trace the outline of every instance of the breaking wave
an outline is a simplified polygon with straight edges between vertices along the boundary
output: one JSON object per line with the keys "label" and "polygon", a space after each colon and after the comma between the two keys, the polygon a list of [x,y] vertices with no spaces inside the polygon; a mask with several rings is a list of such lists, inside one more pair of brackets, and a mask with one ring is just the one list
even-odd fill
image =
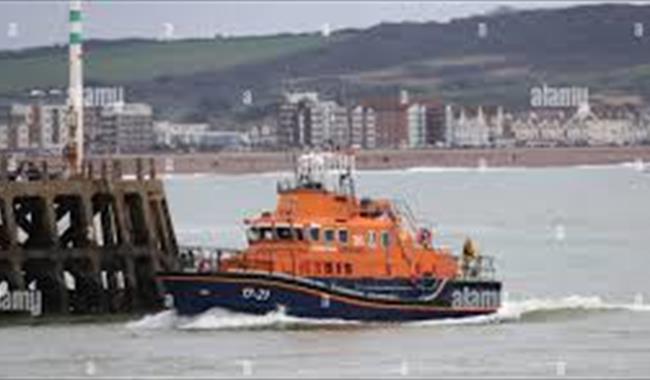
{"label": "breaking wave", "polygon": [[[281,311],[277,311],[264,315],[252,315],[228,312],[220,309],[213,309],[199,315],[190,317],[180,316],[170,310],[147,316],[127,324],[129,329],[167,329],[192,330],[270,329],[297,328],[318,328],[340,326],[383,326],[396,324],[378,323],[370,323],[332,319],[312,319],[292,317]],[[511,323],[531,321],[542,321],[553,317],[577,315],[584,313],[618,311],[641,312],[650,312],[650,304],[636,303],[628,304],[609,303],[604,301],[599,297],[570,296],[562,298],[535,298],[518,301],[508,301],[494,314],[469,318],[422,321],[402,323],[403,326],[434,326],[457,325],[475,325],[501,323]]]}

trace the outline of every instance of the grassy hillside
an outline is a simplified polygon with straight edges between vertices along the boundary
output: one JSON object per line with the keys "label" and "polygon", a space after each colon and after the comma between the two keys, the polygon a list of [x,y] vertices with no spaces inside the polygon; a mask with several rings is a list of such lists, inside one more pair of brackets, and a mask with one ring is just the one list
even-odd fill
{"label": "grassy hillside", "polygon": [[[166,42],[137,40],[120,43],[88,43],[85,50],[86,68],[86,78],[89,82],[118,83],[145,82],[166,77],[181,76],[204,72],[217,71],[241,64],[252,64],[319,47],[326,41],[317,35],[282,35],[284,36],[238,38],[226,39],[170,41]],[[0,58],[0,93],[16,92],[35,87],[65,86],[67,78],[67,50],[63,47],[22,52]]]}

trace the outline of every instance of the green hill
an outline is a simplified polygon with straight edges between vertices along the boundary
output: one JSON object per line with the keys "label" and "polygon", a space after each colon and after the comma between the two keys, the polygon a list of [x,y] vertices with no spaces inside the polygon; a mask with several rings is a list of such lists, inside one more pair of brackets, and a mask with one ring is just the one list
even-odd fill
{"label": "green hill", "polygon": [[[315,35],[283,35],[267,37],[253,37],[207,40],[156,41],[148,40],[132,40],[113,42],[89,41],[85,46],[85,75],[88,82],[129,84],[135,82],[145,82],[161,78],[222,70],[236,65],[256,63],[319,47],[324,43],[323,38]],[[0,58],[0,93],[14,93],[37,87],[64,87],[67,80],[67,47],[28,50],[17,53],[4,53]]]}

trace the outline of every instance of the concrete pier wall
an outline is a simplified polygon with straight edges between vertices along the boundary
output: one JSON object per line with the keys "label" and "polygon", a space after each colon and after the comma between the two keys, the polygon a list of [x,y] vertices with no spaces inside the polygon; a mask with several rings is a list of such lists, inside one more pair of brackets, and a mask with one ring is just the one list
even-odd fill
{"label": "concrete pier wall", "polygon": [[146,172],[142,161],[138,159],[136,179],[123,179],[120,163],[103,161],[90,163],[85,166],[83,175],[67,179],[59,173],[50,173],[46,165],[32,165],[33,171],[12,172],[7,169],[6,159],[0,162],[0,283],[5,282],[9,290],[38,290],[42,293],[43,313],[100,313],[125,312],[154,309],[161,305],[159,286],[155,280],[156,270],[174,270],[177,245],[162,182],[156,178],[155,168],[151,167]]}

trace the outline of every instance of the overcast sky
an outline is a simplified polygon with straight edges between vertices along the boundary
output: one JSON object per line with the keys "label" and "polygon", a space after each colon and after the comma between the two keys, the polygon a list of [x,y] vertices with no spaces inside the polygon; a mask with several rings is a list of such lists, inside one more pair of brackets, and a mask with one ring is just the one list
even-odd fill
{"label": "overcast sky", "polygon": [[[502,5],[518,8],[564,7],[592,1],[510,1],[506,2],[490,1],[427,1],[423,2],[373,1],[222,1],[169,1],[94,0],[84,2],[85,38],[96,38],[111,39],[129,37],[145,37],[152,38],[170,36],[175,38],[208,37],[217,34],[237,35],[266,34],[286,32],[318,31],[328,27],[332,30],[348,27],[365,27],[385,21],[446,21],[450,19],[486,12]],[[1,0],[0,5],[0,49],[13,49],[62,43],[66,41],[67,29],[67,0],[37,1],[13,1]]]}

